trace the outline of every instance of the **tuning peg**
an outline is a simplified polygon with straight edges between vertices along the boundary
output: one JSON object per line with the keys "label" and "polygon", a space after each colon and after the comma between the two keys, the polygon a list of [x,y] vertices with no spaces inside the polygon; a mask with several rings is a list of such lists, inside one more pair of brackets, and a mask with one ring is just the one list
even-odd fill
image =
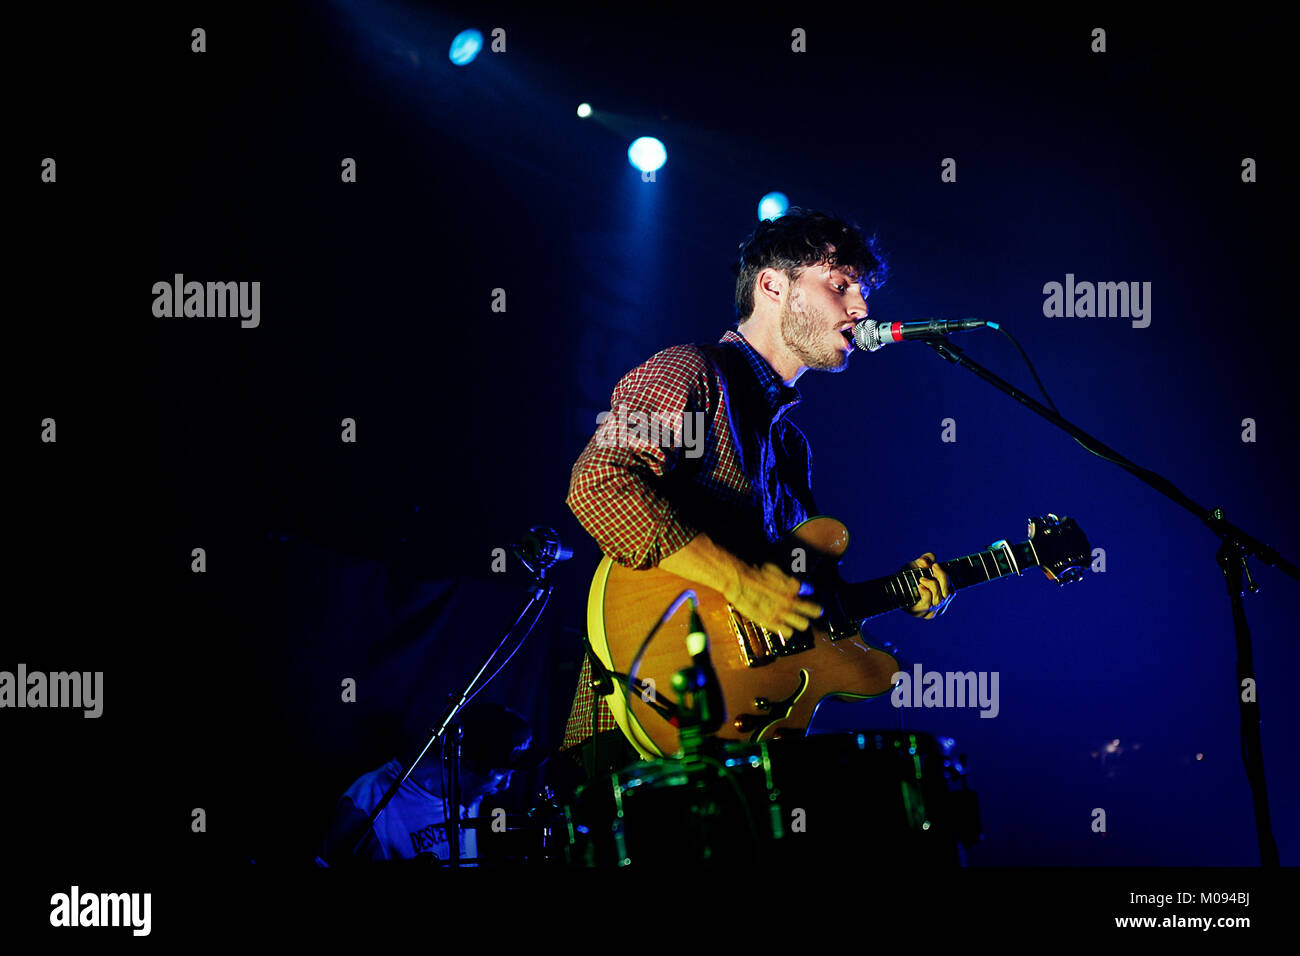
{"label": "tuning peg", "polygon": [[1049,514],[1028,518],[1028,535],[1030,538],[1034,537],[1036,527],[1046,532],[1060,526],[1060,520],[1055,514],[1047,513]]}

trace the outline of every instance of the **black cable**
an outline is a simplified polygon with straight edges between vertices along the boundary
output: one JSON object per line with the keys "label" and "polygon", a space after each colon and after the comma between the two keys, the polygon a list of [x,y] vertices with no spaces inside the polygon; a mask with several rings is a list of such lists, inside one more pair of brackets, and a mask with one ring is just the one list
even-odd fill
{"label": "black cable", "polygon": [[694,607],[698,607],[698,601],[696,593],[689,589],[680,593],[654,625],[641,644],[632,662],[626,684],[626,692],[629,697],[633,691],[633,685],[641,660],[654,637],[660,629],[681,607],[685,600],[689,599]]}
{"label": "black cable", "polygon": [[998,330],[1008,337],[1019,351],[1030,370],[1033,377],[1048,404],[1057,415],[1061,414],[1059,410],[1048,394],[1044,386],[1027,354],[1021,345],[1009,331],[999,324]]}
{"label": "black cable", "polygon": [[[1044,386],[1027,354],[1020,344],[1008,330],[999,325],[997,329],[1009,338],[1023,357],[1048,405],[1056,415],[1063,417]],[[1091,454],[1107,462],[1125,467],[1122,463],[1102,453],[1095,450],[1076,437],[1071,435],[1074,441]],[[1137,465],[1132,465],[1136,470],[1149,477],[1157,477],[1151,472]]]}
{"label": "black cable", "polygon": [[589,780],[594,778],[599,765],[599,745],[597,737],[598,731],[598,708],[603,699],[595,695],[593,687],[592,694],[592,731],[591,736]]}
{"label": "black cable", "polygon": [[707,764],[715,766],[719,775],[725,779],[735,792],[746,821],[752,843],[755,849],[756,857],[761,855],[761,840],[748,801],[738,783],[721,762],[715,758],[700,753],[696,758]]}
{"label": "black cable", "polygon": [[[549,585],[544,593],[541,604],[533,618],[532,622],[517,643],[514,648],[491,675],[467,696],[461,708],[463,710],[501,671],[517,653],[522,647],[533,630],[540,621],[541,616],[545,609],[554,590],[554,585]],[[523,611],[511,628],[511,632],[517,627],[529,608],[538,602],[534,601]]]}

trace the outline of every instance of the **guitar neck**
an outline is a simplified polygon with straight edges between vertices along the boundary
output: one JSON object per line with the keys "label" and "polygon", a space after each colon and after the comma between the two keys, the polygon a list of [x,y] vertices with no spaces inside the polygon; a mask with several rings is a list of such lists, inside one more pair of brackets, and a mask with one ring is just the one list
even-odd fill
{"label": "guitar neck", "polygon": [[[850,620],[860,621],[892,611],[913,606],[919,601],[918,580],[930,576],[919,569],[907,569],[895,574],[855,584],[842,584],[839,591],[841,608]],[[1001,543],[984,551],[940,562],[954,590],[1017,574],[1027,568],[1039,566],[1034,550],[1028,540],[1015,544]]]}

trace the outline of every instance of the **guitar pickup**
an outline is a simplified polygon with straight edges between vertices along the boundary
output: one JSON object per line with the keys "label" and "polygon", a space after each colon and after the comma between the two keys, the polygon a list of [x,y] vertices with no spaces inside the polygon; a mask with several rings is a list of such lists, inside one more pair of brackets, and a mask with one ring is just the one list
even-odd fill
{"label": "guitar pickup", "polygon": [[733,636],[739,644],[747,666],[756,667],[771,662],[776,656],[770,641],[770,632],[739,614],[734,607],[727,604],[728,620]]}
{"label": "guitar pickup", "polygon": [[768,637],[774,649],[774,653],[778,656],[784,656],[804,651],[814,647],[814,636],[811,628],[802,632],[798,632],[787,638],[783,638],[779,635],[764,628],[764,632]]}
{"label": "guitar pickup", "polygon": [[814,636],[811,630],[797,633],[786,639],[779,634],[753,622],[738,613],[735,608],[728,604],[728,619],[732,632],[744,655],[748,667],[755,667],[770,663],[776,658],[808,650],[814,645]]}

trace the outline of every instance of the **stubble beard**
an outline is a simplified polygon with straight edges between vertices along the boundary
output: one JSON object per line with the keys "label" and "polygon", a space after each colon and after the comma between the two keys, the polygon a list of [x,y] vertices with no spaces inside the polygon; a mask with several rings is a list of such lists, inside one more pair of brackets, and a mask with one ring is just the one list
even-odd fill
{"label": "stubble beard", "polygon": [[788,300],[784,306],[781,318],[781,331],[783,343],[799,360],[802,365],[810,369],[838,372],[847,370],[850,354],[839,348],[827,346],[824,341],[828,330],[828,324],[820,313],[794,309]]}

